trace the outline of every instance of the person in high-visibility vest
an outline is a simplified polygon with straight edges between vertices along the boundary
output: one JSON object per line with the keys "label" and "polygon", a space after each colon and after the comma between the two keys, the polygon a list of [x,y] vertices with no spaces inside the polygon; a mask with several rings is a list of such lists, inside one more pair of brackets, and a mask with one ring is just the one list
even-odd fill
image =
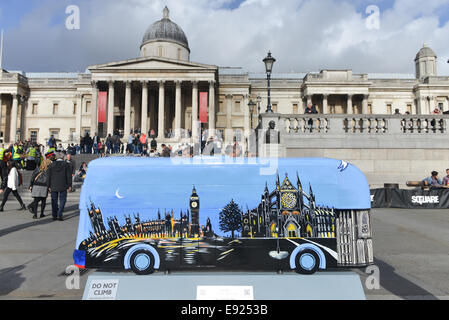
{"label": "person in high-visibility vest", "polygon": [[16,164],[17,168],[20,168],[21,156],[19,146],[17,143],[15,143],[12,149],[12,153],[11,160]]}
{"label": "person in high-visibility vest", "polygon": [[7,186],[7,174],[8,176],[6,162],[5,163],[6,158],[4,144],[0,145],[0,175],[2,182],[0,188],[0,193],[1,195],[6,188]]}
{"label": "person in high-visibility vest", "polygon": [[5,149],[3,144],[1,145],[0,146],[0,161],[3,161],[4,159]]}
{"label": "person in high-visibility vest", "polygon": [[35,146],[33,145],[32,145],[28,148],[27,152],[26,165],[27,170],[35,170],[36,166],[38,153]]}

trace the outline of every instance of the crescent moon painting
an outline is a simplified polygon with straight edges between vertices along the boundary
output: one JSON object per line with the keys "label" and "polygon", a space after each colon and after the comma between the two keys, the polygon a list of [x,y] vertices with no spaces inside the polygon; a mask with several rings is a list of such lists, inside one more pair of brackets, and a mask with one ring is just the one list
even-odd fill
{"label": "crescent moon painting", "polygon": [[124,198],[122,195],[121,197],[119,193],[120,189],[117,189],[115,195],[118,199],[122,199]]}

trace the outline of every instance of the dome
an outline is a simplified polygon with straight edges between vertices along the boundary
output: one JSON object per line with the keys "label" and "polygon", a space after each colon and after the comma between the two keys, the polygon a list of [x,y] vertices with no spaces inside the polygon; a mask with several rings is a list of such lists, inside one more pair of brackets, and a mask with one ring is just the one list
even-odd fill
{"label": "dome", "polygon": [[437,57],[435,53],[431,48],[427,47],[428,46],[424,44],[423,48],[420,50],[416,56],[415,60],[421,59],[422,58],[431,57],[435,58]]}
{"label": "dome", "polygon": [[151,42],[164,41],[173,42],[178,44],[184,47],[190,51],[188,41],[186,36],[184,32],[176,23],[172,22],[169,18],[169,9],[165,6],[163,13],[163,18],[150,26],[146,32],[143,39],[141,47]]}

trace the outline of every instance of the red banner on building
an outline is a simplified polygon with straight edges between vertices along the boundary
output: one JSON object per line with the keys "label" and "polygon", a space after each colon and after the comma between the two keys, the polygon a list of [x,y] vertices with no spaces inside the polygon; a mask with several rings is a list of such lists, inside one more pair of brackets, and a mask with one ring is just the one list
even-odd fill
{"label": "red banner on building", "polygon": [[208,123],[208,92],[200,92],[200,102],[199,115],[199,119],[201,123]]}
{"label": "red banner on building", "polygon": [[98,123],[106,123],[107,115],[107,96],[108,92],[104,91],[100,91],[99,93],[98,100]]}

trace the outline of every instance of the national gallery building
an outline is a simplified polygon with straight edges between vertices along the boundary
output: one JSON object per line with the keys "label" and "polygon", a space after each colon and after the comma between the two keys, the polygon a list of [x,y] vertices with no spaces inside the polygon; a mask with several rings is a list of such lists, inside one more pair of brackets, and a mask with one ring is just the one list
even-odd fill
{"label": "national gallery building", "polygon": [[[191,62],[188,39],[182,29],[171,20],[169,10],[165,7],[162,19],[151,25],[145,33],[141,45],[139,58],[90,66],[87,73],[33,73],[0,71],[0,141],[6,143],[28,139],[44,144],[51,134],[64,143],[78,143],[81,135],[98,133],[102,138],[118,129],[126,140],[130,131],[136,129],[146,133],[153,129],[159,142],[179,143],[193,132],[193,136],[202,129],[217,134],[223,134],[225,140],[230,141],[235,137],[240,140],[245,131],[256,127],[259,121],[258,115],[265,112],[267,103],[267,83],[266,74],[251,73],[241,68],[230,68]],[[416,74],[355,74],[350,70],[324,70],[314,73],[300,73],[272,74],[271,95],[273,111],[283,115],[294,115],[303,114],[307,104],[314,104],[320,114],[393,114],[397,108],[400,113],[428,115],[438,108],[442,111],[449,111],[449,77],[439,77],[437,73],[437,57],[430,47],[424,46],[417,54],[415,60]],[[251,100],[257,104],[251,115],[248,105]],[[260,52],[261,60],[267,52]]]}

